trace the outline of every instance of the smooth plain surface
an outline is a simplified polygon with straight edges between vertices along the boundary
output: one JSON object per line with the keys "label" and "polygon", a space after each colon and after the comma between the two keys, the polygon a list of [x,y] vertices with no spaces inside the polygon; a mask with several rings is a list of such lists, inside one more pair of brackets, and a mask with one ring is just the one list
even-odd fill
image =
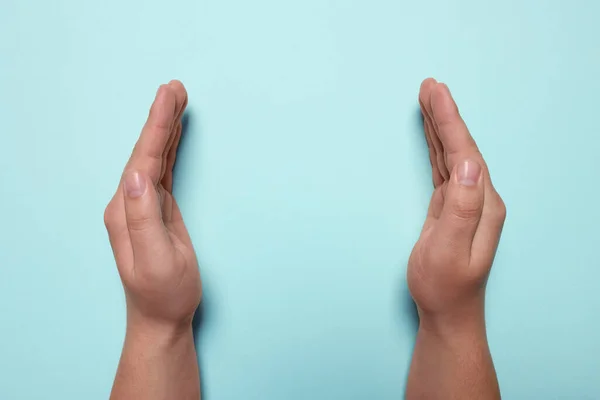
{"label": "smooth plain surface", "polygon": [[431,190],[430,168],[418,116],[417,95],[421,80],[431,75],[448,83],[491,168],[493,180],[508,205],[508,218],[488,290],[489,339],[505,399],[597,399],[600,395],[600,309],[598,248],[600,216],[597,165],[600,54],[598,50],[600,2],[592,1],[498,1],[272,0],[101,2],[0,0],[0,168],[2,223],[0,234],[0,399],[107,399],[124,335],[124,299],[102,220],[103,208],[111,197],[159,83],[181,78],[189,90],[189,128],[179,153],[175,192],[198,252],[205,284],[205,311],[197,337],[205,400],[402,399],[416,326],[404,279],[407,258],[420,229]]}

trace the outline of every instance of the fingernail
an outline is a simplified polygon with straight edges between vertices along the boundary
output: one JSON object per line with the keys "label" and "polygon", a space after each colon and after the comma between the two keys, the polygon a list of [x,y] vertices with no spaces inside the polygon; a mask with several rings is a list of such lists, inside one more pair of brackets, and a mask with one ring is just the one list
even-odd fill
{"label": "fingernail", "polygon": [[133,198],[141,197],[144,193],[146,188],[146,184],[145,180],[141,177],[139,173],[134,171],[127,174],[125,178],[124,187],[125,185],[125,191],[128,197]]}
{"label": "fingernail", "polygon": [[461,185],[468,186],[472,186],[476,185],[479,179],[481,172],[481,166],[476,161],[470,160],[466,160],[458,166],[457,175],[458,181]]}

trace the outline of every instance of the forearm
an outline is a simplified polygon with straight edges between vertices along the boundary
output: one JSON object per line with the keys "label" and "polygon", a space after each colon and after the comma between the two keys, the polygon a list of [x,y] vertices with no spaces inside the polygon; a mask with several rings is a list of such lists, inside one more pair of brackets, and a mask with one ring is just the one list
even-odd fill
{"label": "forearm", "polygon": [[423,317],[421,319],[408,380],[406,397],[408,400],[423,399],[434,400],[438,399],[485,400],[493,400],[500,399],[499,388],[487,340],[483,311],[477,314],[473,314],[458,323],[454,322],[446,324]]}
{"label": "forearm", "polygon": [[184,329],[159,328],[132,324],[128,326],[125,342],[110,400],[165,400],[169,399],[194,400],[200,400],[200,387],[198,366],[191,325]]}

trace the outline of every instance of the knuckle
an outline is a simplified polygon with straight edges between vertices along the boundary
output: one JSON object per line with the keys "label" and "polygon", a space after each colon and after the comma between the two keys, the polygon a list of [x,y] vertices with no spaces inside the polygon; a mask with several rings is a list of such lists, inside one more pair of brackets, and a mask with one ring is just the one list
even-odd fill
{"label": "knuckle", "polygon": [[494,214],[497,220],[502,221],[506,220],[507,210],[505,203],[501,197],[497,194],[496,193],[496,198],[494,204]]}
{"label": "knuckle", "polygon": [[167,84],[161,84],[158,89],[157,92],[158,95],[164,95],[171,91],[171,89],[169,85]]}
{"label": "knuckle", "polygon": [[468,286],[473,287],[480,287],[482,282],[484,282],[489,272],[489,269],[480,267],[475,265],[468,265],[468,267],[464,269],[464,281]]}
{"label": "knuckle", "polygon": [[108,230],[112,229],[116,224],[116,219],[117,219],[115,207],[114,203],[111,201],[107,206],[105,209],[103,217],[105,226]]}
{"label": "knuckle", "polygon": [[132,217],[131,216],[127,218],[127,225],[129,230],[136,232],[141,232],[149,230],[152,226],[152,218],[148,216],[144,215]]}
{"label": "knuckle", "polygon": [[472,200],[462,199],[454,204],[452,209],[453,215],[457,218],[461,220],[470,220],[477,219],[481,213],[481,206],[478,200]]}
{"label": "knuckle", "polygon": [[[173,94],[173,89],[167,84],[163,84],[158,87],[155,101],[152,105],[149,112],[150,117],[154,113],[160,108],[162,104],[158,102],[158,99],[165,96],[169,96]],[[170,121],[166,120],[154,119],[150,126],[156,129],[167,130],[171,128]]]}

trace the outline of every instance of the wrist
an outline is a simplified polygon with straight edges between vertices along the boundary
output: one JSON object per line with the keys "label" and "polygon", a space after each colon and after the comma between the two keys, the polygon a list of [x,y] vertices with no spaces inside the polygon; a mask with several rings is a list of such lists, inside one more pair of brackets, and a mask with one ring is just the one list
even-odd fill
{"label": "wrist", "polygon": [[189,339],[193,339],[193,331],[191,321],[174,321],[155,319],[142,316],[132,313],[128,313],[127,320],[127,325],[126,338],[132,339],[144,343],[152,343],[158,345],[162,344],[166,345],[179,342]]}
{"label": "wrist", "polygon": [[483,299],[471,301],[443,312],[432,312],[419,308],[419,330],[434,335],[441,337],[452,337],[454,338],[467,336],[470,337],[486,336],[485,317],[485,309]]}

